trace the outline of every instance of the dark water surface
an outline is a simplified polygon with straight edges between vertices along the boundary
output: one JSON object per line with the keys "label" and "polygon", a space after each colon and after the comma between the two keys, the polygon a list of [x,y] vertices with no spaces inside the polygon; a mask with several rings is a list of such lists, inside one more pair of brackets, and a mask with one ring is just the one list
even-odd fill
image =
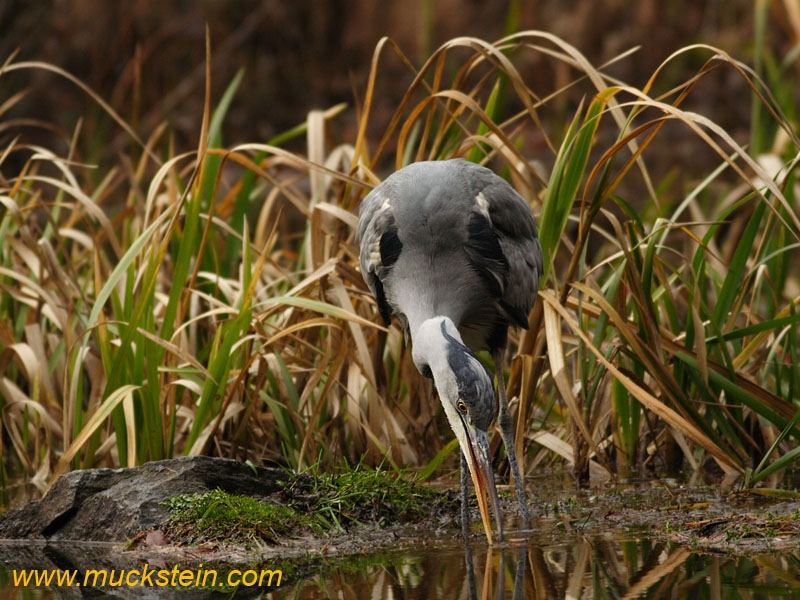
{"label": "dark water surface", "polygon": [[[336,566],[328,565],[314,575],[286,574],[287,580],[278,590],[239,588],[232,597],[369,600],[384,599],[458,599],[543,598],[749,598],[756,599],[800,597],[800,549],[753,556],[738,556],[691,550],[687,547],[642,539],[622,539],[612,534],[589,537],[565,533],[562,540],[544,542],[534,539],[510,539],[503,547],[490,549],[476,543],[467,548],[456,539],[404,550],[344,559]],[[85,588],[21,590],[10,585],[9,569],[0,569],[4,587],[0,592],[3,597],[40,598],[104,596],[103,590]],[[228,597],[232,594],[199,589],[139,588],[104,590],[117,597],[209,598]]]}
{"label": "dark water surface", "polygon": [[269,597],[277,598],[320,599],[334,598],[373,599],[379,598],[413,599],[588,598],[776,598],[800,597],[800,551],[742,557],[695,552],[684,547],[633,539],[627,540],[599,537],[592,539],[576,539],[566,544],[543,545],[532,544],[489,550],[485,547],[468,550],[455,545],[423,552],[406,552],[389,557],[383,562],[354,571],[340,570],[303,581]]}

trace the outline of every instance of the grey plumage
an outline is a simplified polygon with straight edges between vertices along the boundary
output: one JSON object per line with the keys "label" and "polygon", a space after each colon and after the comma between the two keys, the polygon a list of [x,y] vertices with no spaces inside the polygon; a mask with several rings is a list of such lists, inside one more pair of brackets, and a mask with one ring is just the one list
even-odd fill
{"label": "grey plumage", "polygon": [[457,326],[466,344],[473,349],[494,349],[505,344],[505,329],[509,323],[527,328],[527,317],[538,289],[538,279],[542,269],[542,257],[534,219],[528,206],[509,184],[485,167],[461,159],[414,163],[393,174],[378,186],[362,201],[357,238],[361,246],[360,257],[362,273],[379,303],[379,310],[388,324],[389,314],[396,314],[405,327],[417,327],[427,318],[438,315],[448,315]]}
{"label": "grey plumage", "polygon": [[[488,453],[487,432],[499,409],[499,423],[517,487],[523,517],[527,520],[527,508],[513,445],[513,439],[502,377],[503,357],[509,325],[528,327],[528,314],[534,302],[542,269],[542,256],[531,209],[507,182],[486,168],[461,159],[413,163],[391,175],[362,200],[357,233],[362,274],[373,293],[384,321],[388,324],[394,314],[412,342],[412,358],[421,374],[432,377],[451,426],[458,438],[477,491],[484,526],[491,542],[488,512],[481,490],[489,493],[501,535],[498,505]],[[494,358],[498,380],[497,399],[493,391],[491,378],[473,352],[487,348]]]}

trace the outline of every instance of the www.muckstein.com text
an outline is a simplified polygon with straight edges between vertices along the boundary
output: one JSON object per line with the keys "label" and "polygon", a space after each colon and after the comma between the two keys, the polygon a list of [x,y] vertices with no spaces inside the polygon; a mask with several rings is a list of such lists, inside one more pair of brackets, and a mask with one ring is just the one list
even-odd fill
{"label": "www.muckstein.com text", "polygon": [[10,573],[12,586],[29,588],[36,587],[110,587],[114,588],[159,587],[194,588],[278,587],[282,584],[282,571],[278,569],[238,569],[222,570],[200,566],[193,568],[183,568],[177,565],[170,568],[153,567],[145,563],[140,567],[125,569],[88,569],[84,571],[52,569],[12,569]]}

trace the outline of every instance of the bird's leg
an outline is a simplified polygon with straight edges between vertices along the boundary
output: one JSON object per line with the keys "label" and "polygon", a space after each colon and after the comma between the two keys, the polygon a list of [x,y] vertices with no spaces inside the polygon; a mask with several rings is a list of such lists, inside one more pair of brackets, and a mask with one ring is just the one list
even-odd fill
{"label": "bird's leg", "polygon": [[462,522],[462,532],[465,542],[469,537],[469,524],[470,520],[469,516],[468,499],[468,481],[470,476],[466,458],[462,451],[460,462],[460,473],[462,504],[461,510]]}
{"label": "bird's leg", "polygon": [[[496,583],[494,598],[506,598],[505,589],[506,570],[505,567],[505,553],[501,550],[499,554],[498,576]],[[490,546],[487,552],[486,561],[490,563],[492,556],[492,550]]]}
{"label": "bird's leg", "polygon": [[521,600],[524,596],[524,584],[525,572],[527,564],[527,548],[523,546],[518,549],[517,563],[515,573],[515,582],[512,600]]}
{"label": "bird's leg", "polygon": [[498,422],[503,442],[506,450],[518,500],[523,521],[526,528],[530,527],[530,518],[524,484],[517,459],[514,441],[514,432],[512,418],[510,413],[506,396],[504,374],[504,353],[502,349],[498,349],[492,352],[496,373],[497,394],[499,402]]}
{"label": "bird's leg", "polygon": [[465,545],[465,558],[466,572],[468,591],[468,600],[477,600],[478,597],[474,569],[472,550],[469,545]]}

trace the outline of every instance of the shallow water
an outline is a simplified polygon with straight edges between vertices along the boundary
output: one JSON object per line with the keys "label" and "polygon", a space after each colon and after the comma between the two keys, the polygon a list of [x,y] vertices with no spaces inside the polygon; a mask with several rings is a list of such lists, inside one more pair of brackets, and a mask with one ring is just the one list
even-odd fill
{"label": "shallow water", "polygon": [[[467,548],[457,539],[436,542],[426,547],[343,559],[335,566],[329,565],[316,574],[295,576],[295,581],[285,581],[278,590],[239,588],[235,597],[371,600],[376,599],[425,599],[620,598],[777,598],[800,597],[800,550],[745,557],[694,551],[682,546],[636,538],[624,539],[609,534],[590,537],[567,535],[559,542],[517,538],[500,547],[491,549],[476,543]],[[9,586],[8,572],[0,568],[0,581],[6,584],[0,595],[29,598],[82,597],[95,596],[101,591],[84,588],[20,590]],[[166,588],[115,589],[114,594],[123,597],[173,597],[177,590]],[[224,597],[217,592],[196,589],[177,593],[184,598]]]}
{"label": "shallow water", "polygon": [[419,552],[406,552],[387,557],[376,564],[353,569],[340,569],[291,585],[268,597],[308,599],[347,598],[363,600],[379,598],[411,599],[590,598],[775,598],[800,597],[800,551],[742,557],[693,552],[687,548],[637,539],[601,538],[578,538],[566,544],[540,545],[535,543],[490,550],[485,547],[469,549],[456,545]]}

